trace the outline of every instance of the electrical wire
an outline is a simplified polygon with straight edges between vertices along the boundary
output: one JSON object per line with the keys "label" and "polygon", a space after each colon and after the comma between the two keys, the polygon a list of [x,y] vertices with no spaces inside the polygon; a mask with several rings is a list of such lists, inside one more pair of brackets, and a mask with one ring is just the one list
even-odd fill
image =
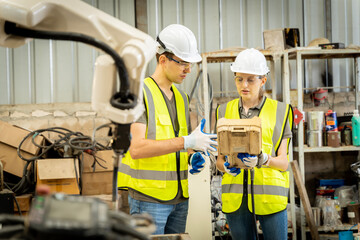
{"label": "electrical wire", "polygon": [[[41,160],[53,151],[57,152],[57,154],[66,156],[67,157],[71,157],[78,158],[79,164],[80,176],[76,173],[76,178],[78,186],[81,192],[81,178],[83,166],[83,152],[85,151],[93,156],[96,160],[93,164],[98,163],[101,167],[106,168],[97,161],[98,157],[96,157],[96,152],[100,150],[108,150],[112,147],[107,147],[94,141],[90,137],[86,136],[80,132],[74,132],[68,129],[60,127],[53,127],[51,128],[41,129],[30,132],[21,141],[17,149],[18,156],[26,162],[23,172],[23,175],[19,182],[14,184],[8,182],[8,185],[15,194],[15,195],[19,195],[34,191],[35,184],[34,181],[34,164],[36,160]],[[31,139],[31,143],[35,146],[40,149],[37,155],[27,158],[23,156],[22,146],[29,139]],[[41,144],[37,141],[37,137],[44,136],[51,133],[56,134],[59,138],[52,141],[50,145],[46,142],[41,142]],[[64,149],[70,149],[70,154]]]}
{"label": "electrical wire", "polygon": [[137,98],[134,94],[130,93],[130,85],[128,73],[124,62],[117,52],[110,46],[103,42],[97,39],[87,35],[78,33],[71,32],[67,32],[45,31],[35,30],[18,27],[15,23],[11,22],[5,21],[4,28],[5,33],[8,34],[29,38],[46,39],[61,40],[65,40],[85,43],[100,49],[111,56],[115,63],[119,75],[120,85],[120,90],[112,96],[110,101],[113,107],[121,109],[129,109],[134,108],[137,104]]}
{"label": "electrical wire", "polygon": [[[19,211],[19,216],[22,216],[22,213],[18,202],[16,198],[17,197],[13,195],[13,198],[17,207],[18,213]],[[11,190],[10,186],[5,182],[4,181],[4,185],[10,190]]]}

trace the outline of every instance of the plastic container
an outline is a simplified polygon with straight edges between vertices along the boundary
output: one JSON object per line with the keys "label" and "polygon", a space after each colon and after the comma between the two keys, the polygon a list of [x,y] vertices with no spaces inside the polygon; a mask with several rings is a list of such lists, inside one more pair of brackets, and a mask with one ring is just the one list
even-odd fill
{"label": "plastic container", "polygon": [[349,223],[353,225],[358,223],[359,221],[359,204],[355,203],[356,202],[351,202],[347,207],[347,213],[349,221]]}
{"label": "plastic container", "polygon": [[350,230],[348,231],[342,231],[338,232],[339,240],[354,240],[353,232]]}
{"label": "plastic container", "polygon": [[337,196],[335,196],[334,199],[334,205],[336,210],[339,215],[341,221],[343,220],[343,216],[341,215],[343,215],[342,208],[341,208],[339,200]]}
{"label": "plastic container", "polygon": [[351,118],[352,124],[352,141],[354,146],[360,146],[360,117],[357,109],[355,109],[354,112],[352,119]]}
{"label": "plastic container", "polygon": [[261,153],[262,148],[261,125],[261,119],[258,117],[254,117],[250,119],[228,119],[222,118],[218,120],[217,127],[217,131],[219,146],[219,153],[223,155],[230,155],[240,153],[248,153],[252,155],[257,155]]}
{"label": "plastic container", "polygon": [[335,207],[338,212],[342,210],[341,209],[340,203],[337,196],[335,196],[334,199],[334,203]]}

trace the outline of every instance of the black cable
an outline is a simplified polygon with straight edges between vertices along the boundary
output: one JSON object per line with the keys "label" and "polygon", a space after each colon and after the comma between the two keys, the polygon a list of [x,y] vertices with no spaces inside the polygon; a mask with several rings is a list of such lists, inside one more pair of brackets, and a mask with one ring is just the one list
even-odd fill
{"label": "black cable", "polygon": [[5,21],[4,29],[5,33],[28,38],[48,39],[59,40],[66,40],[80,42],[91,45],[102,50],[113,58],[119,75],[120,83],[120,91],[113,96],[112,95],[111,102],[112,106],[121,109],[127,109],[134,108],[137,104],[137,98],[134,94],[130,93],[130,86],[128,74],[126,67],[122,59],[114,49],[105,43],[97,39],[87,35],[79,33],[75,33],[48,31],[44,31],[28,29],[16,26],[16,24],[12,22]]}
{"label": "black cable", "polygon": [[[39,129],[31,132],[23,138],[18,147],[17,150],[18,155],[22,160],[31,162],[39,159],[46,155],[51,149],[57,150],[62,149],[65,145],[69,145],[73,149],[83,151],[83,150],[92,149],[90,150],[104,149],[103,145],[98,144],[96,141],[92,142],[91,137],[84,135],[79,132],[74,132],[68,129],[60,127],[51,127],[53,128]],[[41,149],[40,153],[38,155],[28,158],[24,157],[21,152],[21,148],[25,141],[31,137],[33,144]],[[34,139],[38,136],[45,132],[51,132],[59,134],[59,139],[52,142],[49,146],[41,145],[37,144]]]}
{"label": "black cable", "polygon": [[[26,162],[26,163],[23,170],[23,175],[19,182],[15,184],[9,184],[14,186],[11,187],[11,189],[15,194],[16,195],[20,195],[25,193],[28,192],[31,187],[33,187],[33,180],[31,177],[31,170],[35,169],[34,168],[34,163],[32,162]],[[29,167],[30,163],[32,165]]]}
{"label": "black cable", "polygon": [[[13,195],[13,198],[16,204],[19,214],[20,218],[22,215],[22,213],[18,202],[15,195]],[[5,182],[4,181],[4,185],[10,190],[12,190],[9,185]]]}
{"label": "black cable", "polygon": [[250,169],[251,179],[251,196],[252,204],[253,216],[255,231],[256,236],[256,240],[259,240],[259,235],[257,229],[257,223],[255,210],[254,195],[254,185],[253,187],[254,181],[254,169],[252,169],[254,168]]}

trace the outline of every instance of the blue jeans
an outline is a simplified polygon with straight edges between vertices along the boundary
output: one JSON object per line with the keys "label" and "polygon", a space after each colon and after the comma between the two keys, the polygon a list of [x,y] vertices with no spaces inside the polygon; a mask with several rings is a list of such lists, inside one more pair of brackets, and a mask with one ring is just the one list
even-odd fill
{"label": "blue jeans", "polygon": [[[237,240],[243,239],[247,240],[251,240],[256,239],[256,234],[254,228],[254,222],[252,213],[249,211],[247,197],[244,195],[241,207],[236,211],[232,213],[226,215],[227,220],[230,228],[232,239]],[[260,223],[263,234],[264,240],[287,240],[287,213],[286,209],[275,214],[265,215],[258,215],[256,216]],[[256,204],[255,207],[256,210]]]}
{"label": "blue jeans", "polygon": [[176,234],[185,232],[186,222],[188,211],[188,201],[187,201],[173,205],[171,204],[166,204],[154,203],[136,200],[128,196],[130,209],[130,214],[139,214],[147,212],[152,216],[156,226],[156,231],[152,234],[156,235],[161,234]]}

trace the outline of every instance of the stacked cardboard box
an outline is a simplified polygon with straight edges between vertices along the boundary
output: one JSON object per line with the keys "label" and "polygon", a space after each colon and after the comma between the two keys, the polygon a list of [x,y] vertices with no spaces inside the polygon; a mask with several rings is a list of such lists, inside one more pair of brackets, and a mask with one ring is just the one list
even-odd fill
{"label": "stacked cardboard box", "polygon": [[[10,173],[19,177],[23,177],[23,170],[26,162],[18,156],[17,149],[22,140],[28,135],[31,131],[15,126],[5,122],[0,121],[0,160],[3,164],[4,168],[4,171]],[[26,158],[30,158],[36,155],[38,155],[41,149],[32,143],[32,139],[37,145],[42,145],[44,141],[44,137],[38,134],[34,139],[30,137],[26,139],[21,146],[21,155]]]}
{"label": "stacked cardboard box", "polygon": [[[83,169],[82,178],[82,195],[91,195],[112,194],[112,188],[113,166],[113,150],[104,150],[102,151],[94,152],[93,155],[88,154],[84,153]],[[102,166],[95,162],[94,161],[94,156]]]}

